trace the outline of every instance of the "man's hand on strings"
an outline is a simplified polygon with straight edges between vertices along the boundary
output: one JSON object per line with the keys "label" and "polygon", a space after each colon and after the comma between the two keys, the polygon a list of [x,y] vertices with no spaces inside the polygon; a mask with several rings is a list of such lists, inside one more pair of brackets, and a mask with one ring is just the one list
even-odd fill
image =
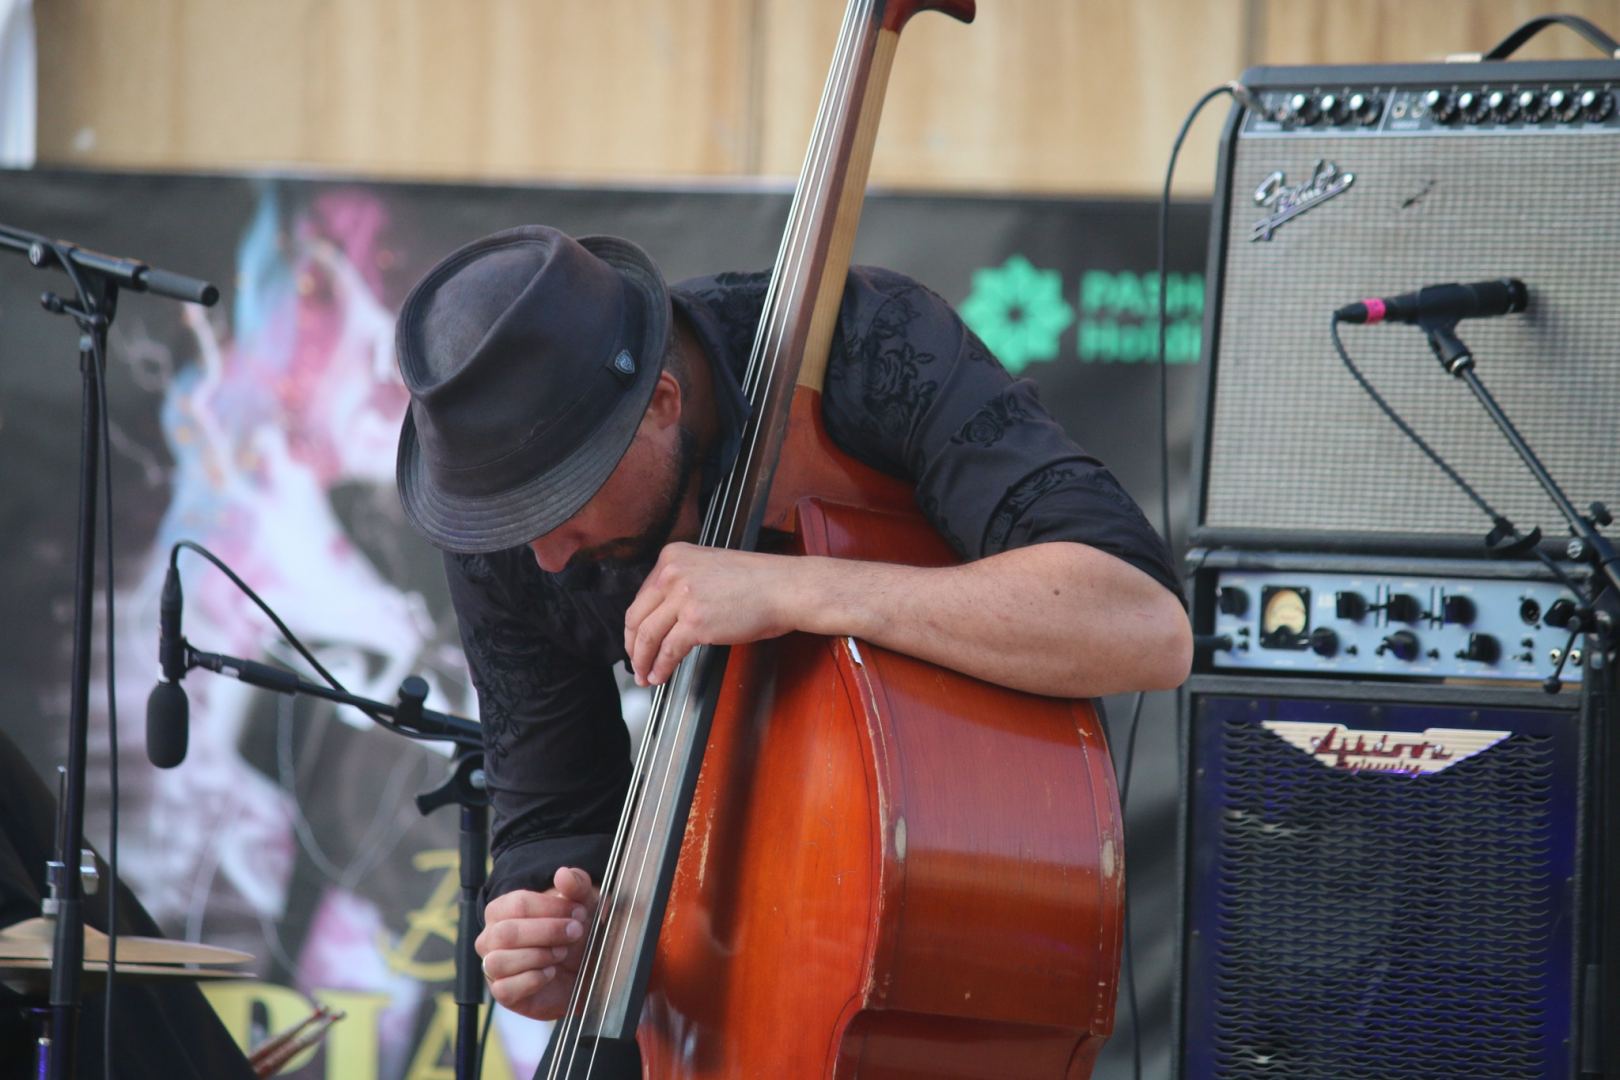
{"label": "man's hand on strings", "polygon": [[566,1012],[581,962],[582,952],[599,900],[599,892],[582,869],[560,868],[554,876],[554,887],[544,892],[521,890],[499,896],[485,907],[485,926],[475,942],[493,998],[509,1010],[535,1020],[555,1020]]}
{"label": "man's hand on strings", "polygon": [[626,614],[625,647],[639,685],[658,685],[667,681],[686,654],[699,644],[741,644],[779,636],[794,629],[795,591],[803,589],[806,574],[815,571],[818,560],[711,548],[682,542],[667,545]]}

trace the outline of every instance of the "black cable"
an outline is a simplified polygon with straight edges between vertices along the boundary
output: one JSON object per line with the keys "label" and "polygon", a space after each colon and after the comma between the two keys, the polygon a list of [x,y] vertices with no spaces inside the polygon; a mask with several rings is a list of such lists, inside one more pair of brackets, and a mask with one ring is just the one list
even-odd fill
{"label": "black cable", "polygon": [[498,1003],[491,999],[485,1013],[479,1040],[479,1044],[473,1080],[482,1080],[485,1052],[492,1026],[492,1019]]}
{"label": "black cable", "polygon": [[[1132,1034],[1133,1076],[1139,1079],[1142,1071],[1139,1019],[1140,1014],[1130,929],[1129,876],[1127,875],[1125,888],[1126,896],[1123,936],[1123,964]],[[1120,801],[1122,819],[1128,802],[1129,791],[1135,758],[1135,749],[1141,711],[1146,697],[1146,691],[1138,691],[1127,726],[1123,779],[1120,783]]]}
{"label": "black cable", "polygon": [[1239,84],[1229,82],[1205,92],[1186,115],[1174,141],[1166,170],[1159,208],[1157,246],[1158,302],[1158,385],[1161,446],[1161,516],[1167,549],[1174,552],[1169,503],[1169,472],[1167,338],[1168,217],[1174,171],[1183,143],[1195,119],[1208,103],[1223,94],[1234,94]]}
{"label": "black cable", "polygon": [[[1339,333],[1340,317],[1335,313],[1330,320],[1330,336],[1341,360],[1361,387],[1400,430],[1422,450],[1490,519],[1503,538],[1520,539],[1523,535],[1513,523],[1494,508],[1481,496],[1393,409],[1352,361]],[[1537,545],[1530,548],[1530,552],[1567,588],[1577,596],[1582,595],[1582,589],[1552,557]]]}
{"label": "black cable", "polygon": [[[1360,386],[1399,429],[1412,441],[1494,522],[1512,529],[1512,525],[1466,482],[1386,401],[1354,364],[1342,342],[1339,331],[1340,317],[1336,312],[1330,320],[1330,336],[1340,358]],[[1508,535],[1517,535],[1516,530]]]}
{"label": "black cable", "polygon": [[1129,789],[1133,773],[1132,764],[1134,760],[1136,740],[1139,726],[1138,722],[1146,695],[1146,691],[1138,691],[1127,727],[1127,738],[1125,748],[1123,777],[1120,783],[1120,798],[1122,809],[1128,802]]}
{"label": "black cable", "polygon": [[[1194,121],[1208,103],[1223,94],[1233,95],[1241,100],[1253,101],[1249,91],[1239,83],[1232,81],[1207,90],[1188,111],[1175,138],[1167,166],[1159,205],[1157,238],[1158,346],[1158,393],[1160,444],[1160,510],[1166,547],[1173,559],[1175,550],[1170,511],[1170,487],[1168,415],[1167,332],[1168,302],[1168,220],[1174,171],[1181,149]],[[1139,1012],[1130,929],[1129,876],[1126,877],[1126,892],[1123,961],[1132,1032],[1133,1076],[1139,1080],[1142,1074]],[[1126,756],[1120,787],[1121,815],[1125,815],[1135,760],[1135,745],[1145,692],[1139,692],[1127,727]],[[1182,723],[1180,694],[1176,697],[1176,716],[1178,731]]]}
{"label": "black cable", "polygon": [[[313,655],[287,626],[244,580],[233,571],[222,560],[200,544],[185,539],[175,542],[171,549],[170,568],[177,568],[179,551],[183,548],[194,551],[209,561],[258,607],[275,626],[285,641],[334,689],[346,694],[350,693]],[[414,732],[372,710],[360,705],[351,705],[379,725],[403,737],[426,741],[443,741],[443,736]]]}

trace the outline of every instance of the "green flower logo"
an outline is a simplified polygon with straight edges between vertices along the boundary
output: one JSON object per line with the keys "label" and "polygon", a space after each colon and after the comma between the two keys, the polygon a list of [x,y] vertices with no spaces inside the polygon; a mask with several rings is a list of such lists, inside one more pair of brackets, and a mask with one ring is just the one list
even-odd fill
{"label": "green flower logo", "polygon": [[1062,280],[1058,270],[1038,270],[1022,255],[1013,255],[999,268],[980,269],[973,273],[971,294],[959,309],[964,321],[986,344],[1009,372],[1017,373],[1032,361],[1050,361],[1056,357],[1062,332],[1074,321],[1074,311],[1062,297]]}

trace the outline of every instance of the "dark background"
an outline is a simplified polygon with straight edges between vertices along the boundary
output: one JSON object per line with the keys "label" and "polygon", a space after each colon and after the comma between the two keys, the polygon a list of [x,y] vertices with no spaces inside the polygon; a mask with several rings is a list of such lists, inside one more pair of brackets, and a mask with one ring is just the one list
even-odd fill
{"label": "dark background", "polygon": [[[245,227],[268,198],[290,219],[326,192],[360,189],[389,212],[380,300],[392,311],[416,277],[440,255],[467,240],[512,224],[543,221],[575,234],[610,231],[645,246],[671,280],[718,270],[767,267],[776,253],[787,210],[787,193],[773,190],[584,189],[34,171],[0,173],[0,222],[213,280],[225,296],[210,318],[228,329]],[[1154,363],[1082,361],[1077,344],[1080,281],[1088,270],[1152,272],[1158,208],[1154,202],[982,197],[874,193],[868,198],[854,259],[911,273],[956,305],[970,296],[975,271],[1002,267],[1013,255],[1061,275],[1064,298],[1074,314],[1054,360],[1031,362],[1019,373],[1036,380],[1048,407],[1081,443],[1108,463],[1154,521],[1162,523],[1157,372]],[[71,628],[80,391],[75,332],[69,322],[43,313],[37,299],[42,288],[67,289],[65,277],[33,271],[22,258],[0,259],[0,523],[9,556],[2,570],[5,619],[0,625],[0,723],[43,772],[64,760]],[[1146,1074],[1167,1075],[1177,773],[1172,696],[1157,693],[1145,702],[1127,811],[1132,935]],[[175,304],[131,294],[123,297],[113,338],[110,412],[115,428],[115,577],[120,584],[146,562],[169,497],[162,419],[162,377],[130,357],[165,347],[183,365],[185,333]],[[344,491],[330,493],[353,538],[388,580],[423,593],[441,626],[449,625],[437,555],[402,525],[386,491]],[[1179,556],[1199,367],[1193,362],[1169,367],[1171,512]],[[1204,204],[1177,204],[1171,212],[1172,274],[1202,272],[1209,211]],[[358,768],[368,753],[421,754],[380,733],[333,727],[356,752],[326,756],[325,769]],[[1098,1076],[1130,1076],[1133,1037],[1128,1000],[1122,992],[1116,1031]],[[149,769],[138,750],[143,700],[120,700],[125,770]],[[412,847],[453,845],[454,822],[443,818],[400,846],[392,860],[408,861]],[[1118,766],[1134,698],[1106,702]],[[310,820],[338,848],[349,822],[336,812]],[[92,822],[104,821],[107,781],[101,771],[91,777]],[[269,736],[249,731],[242,744],[249,760],[269,754]],[[118,666],[150,670],[151,653],[125,654]],[[294,726],[306,738],[315,710],[305,709]],[[1128,311],[1118,316],[1128,326],[1141,321]],[[299,917],[296,896],[286,918]]]}

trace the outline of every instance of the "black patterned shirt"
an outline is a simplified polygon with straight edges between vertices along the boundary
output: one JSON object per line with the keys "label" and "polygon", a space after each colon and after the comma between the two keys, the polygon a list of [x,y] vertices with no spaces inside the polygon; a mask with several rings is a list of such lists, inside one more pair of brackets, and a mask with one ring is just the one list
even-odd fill
{"label": "black patterned shirt", "polygon": [[[1051,540],[1088,544],[1141,569],[1182,596],[1164,543],[1105,466],[1073,442],[1041,406],[1033,382],[1012,379],[942,299],[909,277],[859,266],[850,272],[823,390],[824,426],[841,449],[864,462],[914,484],[918,507],[966,561]],[[628,786],[631,754],[612,667],[628,661],[623,646],[624,615],[651,566],[602,573],[591,567],[549,574],[539,568],[527,546],[487,555],[445,555],[450,590],[480,707],[494,820],[492,846],[495,862],[485,899],[521,888],[545,890],[557,866],[580,866],[600,880]],[[769,279],[761,274],[723,274],[682,283],[671,290],[673,301],[710,358],[721,436],[703,470],[707,488],[731,465],[747,408],[740,387]]]}

